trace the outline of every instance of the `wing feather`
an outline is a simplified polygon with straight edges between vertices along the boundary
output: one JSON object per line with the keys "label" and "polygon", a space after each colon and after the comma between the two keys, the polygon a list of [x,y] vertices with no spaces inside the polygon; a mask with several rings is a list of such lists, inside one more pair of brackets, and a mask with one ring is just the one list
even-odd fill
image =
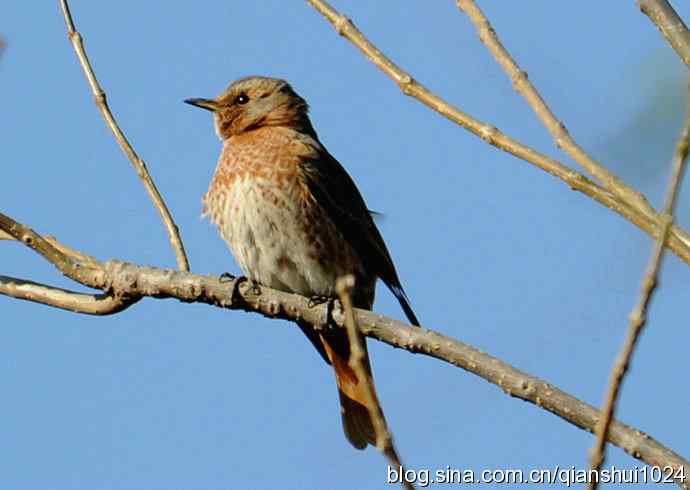
{"label": "wing feather", "polygon": [[308,150],[300,162],[303,183],[318,203],[322,206],[353,248],[362,259],[367,269],[375,273],[386,285],[398,300],[410,323],[419,327],[419,322],[411,306],[408,298],[401,284],[394,265],[384,241],[360,193],[351,177],[338,161],[317,141],[308,136],[304,143]]}

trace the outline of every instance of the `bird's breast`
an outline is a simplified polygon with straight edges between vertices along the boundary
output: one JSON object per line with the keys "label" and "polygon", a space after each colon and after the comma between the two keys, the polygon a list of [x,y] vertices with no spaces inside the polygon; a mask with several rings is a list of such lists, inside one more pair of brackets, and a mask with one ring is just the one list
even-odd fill
{"label": "bird's breast", "polygon": [[313,198],[301,182],[298,166],[271,155],[263,166],[255,166],[244,163],[237,165],[219,165],[205,199],[208,214],[229,246],[245,275],[269,287],[300,294],[333,296],[336,278],[346,273],[361,273],[362,265],[352,248],[323,209]]}

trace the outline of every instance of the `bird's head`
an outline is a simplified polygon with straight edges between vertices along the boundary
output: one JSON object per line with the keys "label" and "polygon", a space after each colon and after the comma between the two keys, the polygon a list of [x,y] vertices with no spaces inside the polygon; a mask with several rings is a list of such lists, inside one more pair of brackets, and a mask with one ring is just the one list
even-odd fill
{"label": "bird's head", "polygon": [[224,140],[236,135],[266,126],[278,126],[289,127],[305,132],[314,132],[308,117],[308,106],[305,100],[298,95],[286,81],[273,78],[253,76],[240,79],[230,84],[224,92],[215,99],[194,98],[185,100],[184,102],[213,112],[216,131],[219,137]]}

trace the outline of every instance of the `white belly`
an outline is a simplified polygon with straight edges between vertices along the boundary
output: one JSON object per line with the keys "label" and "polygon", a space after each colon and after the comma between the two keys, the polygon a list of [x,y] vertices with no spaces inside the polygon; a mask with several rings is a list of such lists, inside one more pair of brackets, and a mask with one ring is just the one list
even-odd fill
{"label": "white belly", "polygon": [[257,179],[248,177],[236,180],[225,202],[225,214],[219,226],[222,236],[229,245],[240,267],[247,277],[272,288],[307,295],[334,296],[334,286],[339,268],[318,255],[328,252],[329,246],[315,245],[314,236],[305,230],[305,224],[308,219],[297,194],[300,190],[294,186],[280,195]]}

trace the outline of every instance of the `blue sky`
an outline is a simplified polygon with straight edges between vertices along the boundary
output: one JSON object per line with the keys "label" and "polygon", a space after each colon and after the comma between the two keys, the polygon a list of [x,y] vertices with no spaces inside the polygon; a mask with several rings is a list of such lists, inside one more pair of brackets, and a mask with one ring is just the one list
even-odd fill
{"label": "blue sky", "polygon": [[[312,119],[322,141],[351,173],[371,208],[386,214],[379,224],[421,323],[476,346],[595,405],[599,405],[651,250],[651,239],[623,219],[533,167],[490,146],[407,97],[304,2],[261,1],[123,2],[71,2],[73,15],[117,119],[149,168],[181,229],[193,271],[203,273],[238,272],[231,255],[211,224],[201,220],[201,202],[220,149],[208,114],[181,103],[185,98],[215,96],[232,80],[252,73],[286,78],[311,104]],[[0,296],[0,486],[13,489],[76,489],[385,488],[385,462],[377,451],[355,452],[342,435],[333,375],[296,327],[254,315],[168,301],[146,300],[117,316],[94,319]],[[66,36],[58,2],[4,2],[0,8],[0,32],[9,44],[0,61],[0,134],[3,181],[0,210],[97,258],[115,258],[163,267],[176,267],[165,231],[143,188],[100,117]],[[665,189],[673,147],[683,118],[687,70],[633,2],[531,0],[528,6],[514,2],[481,2],[499,35],[579,143],[658,205]],[[404,460],[413,468],[467,469],[585,467],[592,436],[533,406],[508,397],[500,389],[449,365],[369,342],[378,390]],[[473,27],[451,2],[381,2],[334,2],[382,49],[420,81],[467,112],[568,163],[477,38]],[[618,418],[647,432],[686,457],[690,454],[690,392],[687,388],[690,290],[690,268],[668,255],[644,335],[622,393]],[[44,261],[16,243],[0,242],[0,273],[75,288]],[[394,298],[380,285],[376,311],[403,319]],[[642,464],[611,448],[608,463],[627,468]],[[678,221],[688,227],[687,191],[680,195]],[[690,6],[676,2],[680,15],[690,19]]]}

